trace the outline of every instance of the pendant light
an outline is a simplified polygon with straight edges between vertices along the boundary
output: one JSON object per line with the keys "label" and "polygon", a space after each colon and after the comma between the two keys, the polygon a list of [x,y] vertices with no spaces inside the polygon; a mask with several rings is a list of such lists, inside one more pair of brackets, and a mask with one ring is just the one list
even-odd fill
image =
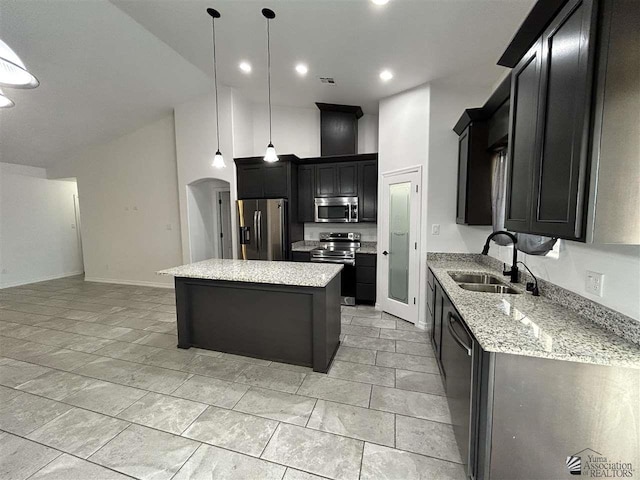
{"label": "pendant light", "polygon": [[207,12],[212,18],[212,32],[213,54],[213,66],[214,78],[215,98],[216,120],[216,126],[217,148],[212,164],[213,168],[221,169],[226,167],[226,164],[220,151],[219,120],[218,90],[217,79],[217,69],[216,48],[215,25],[215,19],[221,17],[220,13],[216,10],[208,7]]}
{"label": "pendant light", "polygon": [[272,130],[271,85],[271,68],[270,45],[270,20],[275,19],[275,14],[272,10],[265,8],[261,11],[267,22],[267,39],[268,61],[268,96],[269,118],[269,141],[264,158],[265,162],[273,163],[279,160],[274,146],[272,142]]}
{"label": "pendant light", "polygon": [[4,94],[0,88],[0,108],[9,108],[14,106],[15,105],[13,101],[4,95]]}
{"label": "pendant light", "polygon": [[16,53],[4,42],[0,39],[0,85],[15,88],[34,88],[38,86],[39,82],[35,76],[28,72],[25,65]]}

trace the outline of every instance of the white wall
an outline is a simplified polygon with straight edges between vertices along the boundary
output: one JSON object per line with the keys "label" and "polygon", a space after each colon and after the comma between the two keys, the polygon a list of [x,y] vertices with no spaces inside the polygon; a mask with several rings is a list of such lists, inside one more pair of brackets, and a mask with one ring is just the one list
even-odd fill
{"label": "white wall", "polygon": [[50,180],[46,179],[46,170],[42,168],[0,163],[0,288],[18,285],[79,274],[83,272],[83,266],[74,207],[74,195],[78,195],[76,181]]}
{"label": "white wall", "polygon": [[[419,325],[423,327],[426,320],[426,289],[423,284],[426,280],[426,256],[427,252],[426,241],[426,209],[423,202],[427,197],[427,165],[429,157],[430,91],[430,86],[426,84],[381,100],[379,110],[379,174],[417,165],[422,166],[421,218],[421,241],[419,247],[420,257],[419,276]],[[377,274],[377,287],[379,299],[382,295],[383,276],[387,274],[379,268]],[[378,197],[382,199],[382,183],[380,179]],[[380,217],[379,212],[378,225],[389,221]],[[381,227],[378,231],[378,241],[382,242],[381,236]]]}
{"label": "white wall", "polygon": [[232,133],[233,139],[233,155],[238,158],[252,156],[254,155],[253,107],[252,103],[240,94],[233,88],[231,94]]}
{"label": "white wall", "polygon": [[[272,106],[273,130],[272,139],[278,153],[287,154],[294,154],[301,158],[320,156],[320,111],[315,106],[307,108],[276,106]],[[268,108],[266,104],[252,104],[253,131],[254,139],[253,152],[250,156],[263,155],[269,140]],[[358,122],[358,153],[374,153],[378,151],[377,145],[378,135],[378,116],[367,114],[360,118]]]}
{"label": "white wall", "polygon": [[[281,154],[294,154],[301,158],[306,157],[320,156],[320,111],[316,108],[302,108],[278,106],[272,106],[273,129],[272,140],[277,152]],[[264,104],[252,104],[252,111],[254,139],[253,150],[253,155],[263,155],[269,142],[269,127],[268,106]]]}
{"label": "white wall", "polygon": [[[594,245],[568,241],[562,241],[558,258],[542,257],[519,253],[518,258],[527,264],[535,275],[640,321],[640,245]],[[585,288],[587,270],[604,274],[603,289],[603,297],[598,297],[587,292]],[[489,254],[510,265],[512,259],[512,250],[511,246],[503,247],[492,244]]]}
{"label": "white wall", "polygon": [[[179,206],[180,210],[182,247],[182,263],[190,263],[189,221],[187,191],[189,184],[204,179],[218,179],[229,183],[231,192],[232,216],[232,240],[234,259],[237,255],[237,242],[235,204],[237,197],[235,166],[233,160],[236,149],[246,155],[248,151],[245,146],[248,139],[252,137],[248,119],[249,112],[245,103],[228,87],[219,87],[220,148],[227,166],[223,169],[215,169],[211,164],[217,147],[216,134],[215,99],[213,93],[178,106],[174,110]],[[234,138],[234,122],[238,124],[237,134]]]}
{"label": "white wall", "polygon": [[[430,252],[456,252],[461,253],[480,252],[487,236],[492,231],[491,227],[473,227],[456,224],[458,157],[458,136],[452,129],[466,108],[481,107],[491,94],[490,86],[460,87],[441,80],[431,82],[431,103],[429,129],[429,158],[428,173],[429,179],[427,199],[427,247]],[[432,235],[432,227],[435,223],[440,225],[440,235]]]}
{"label": "white wall", "polygon": [[171,285],[173,279],[157,276],[155,271],[181,264],[181,242],[180,238],[174,128],[173,116],[170,115],[109,143],[89,149],[48,170],[49,177],[76,176],[79,191],[86,279],[106,282],[161,285]]}

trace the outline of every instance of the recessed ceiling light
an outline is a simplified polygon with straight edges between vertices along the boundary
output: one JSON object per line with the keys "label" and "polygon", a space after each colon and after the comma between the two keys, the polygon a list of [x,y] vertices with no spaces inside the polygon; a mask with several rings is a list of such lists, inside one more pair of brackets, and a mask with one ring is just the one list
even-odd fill
{"label": "recessed ceiling light", "polygon": [[384,81],[388,81],[392,79],[393,78],[393,74],[391,71],[387,70],[383,70],[380,74],[380,79],[382,79]]}
{"label": "recessed ceiling light", "polygon": [[376,5],[384,5],[388,3],[390,1],[388,0],[370,0]]}
{"label": "recessed ceiling light", "polygon": [[245,61],[244,61],[239,64],[239,68],[245,73],[250,73],[252,70],[251,64]]}
{"label": "recessed ceiling light", "polygon": [[307,65],[301,63],[296,65],[295,69],[299,75],[305,75],[308,73],[308,69]]}

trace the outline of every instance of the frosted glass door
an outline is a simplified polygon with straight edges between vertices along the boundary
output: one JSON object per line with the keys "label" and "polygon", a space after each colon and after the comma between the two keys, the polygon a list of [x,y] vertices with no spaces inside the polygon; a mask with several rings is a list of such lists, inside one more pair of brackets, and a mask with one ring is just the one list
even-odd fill
{"label": "frosted glass door", "polygon": [[408,305],[409,291],[410,240],[411,198],[411,181],[389,185],[389,192],[389,273],[388,286],[389,298],[390,298]]}

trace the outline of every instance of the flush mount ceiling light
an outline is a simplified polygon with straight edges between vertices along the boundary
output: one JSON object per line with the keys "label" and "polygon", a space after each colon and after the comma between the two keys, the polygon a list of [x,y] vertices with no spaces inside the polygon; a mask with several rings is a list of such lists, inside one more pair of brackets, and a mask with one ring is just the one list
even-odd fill
{"label": "flush mount ceiling light", "polygon": [[381,80],[385,81],[385,82],[390,80],[393,78],[393,74],[391,71],[387,70],[383,70],[379,75]]}
{"label": "flush mount ceiling light", "polygon": [[300,63],[296,65],[295,69],[298,74],[302,76],[306,75],[308,73],[308,69],[307,65],[303,64],[304,63]]}
{"label": "flush mount ceiling light", "polygon": [[0,88],[0,108],[9,108],[14,106],[15,105],[13,101],[4,95],[4,94]]}
{"label": "flush mount ceiling light", "polygon": [[372,0],[370,1],[376,5],[385,5],[390,1],[388,0]]}
{"label": "flush mount ceiling light", "polygon": [[0,39],[0,85],[15,88],[34,88],[38,86],[39,82],[35,76],[28,72],[25,65],[15,52],[4,42]]}
{"label": "flush mount ceiling light", "polygon": [[216,10],[208,7],[207,12],[212,17],[212,32],[213,54],[213,69],[214,77],[215,99],[216,125],[217,149],[212,162],[212,166],[219,169],[225,168],[226,164],[220,151],[219,122],[219,110],[217,76],[216,46],[215,25],[215,19],[221,17],[220,13]]}
{"label": "flush mount ceiling light", "polygon": [[250,73],[252,70],[252,68],[251,64],[245,61],[242,61],[239,65],[240,70],[244,72],[245,73]]}
{"label": "flush mount ceiling light", "polygon": [[269,141],[264,158],[265,162],[273,163],[279,160],[274,146],[272,142],[272,124],[271,91],[271,65],[270,42],[270,21],[275,18],[275,12],[265,7],[262,11],[262,15],[266,18],[267,24],[267,42],[268,64],[268,96],[269,118]]}

